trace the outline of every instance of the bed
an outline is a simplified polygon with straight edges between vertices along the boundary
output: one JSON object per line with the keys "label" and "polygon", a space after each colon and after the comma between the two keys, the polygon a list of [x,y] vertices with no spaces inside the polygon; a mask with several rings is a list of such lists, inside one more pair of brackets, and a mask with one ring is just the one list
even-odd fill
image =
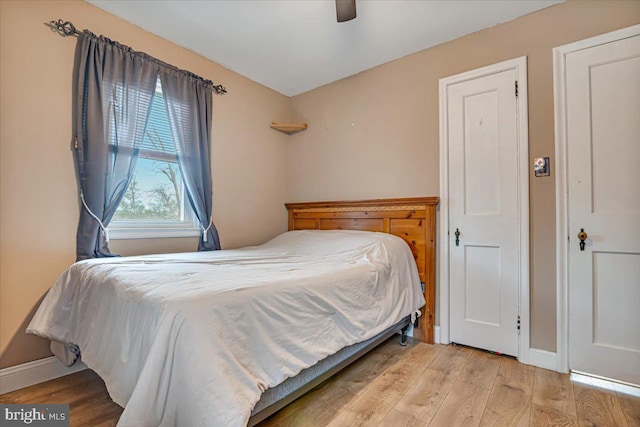
{"label": "bed", "polygon": [[[182,425],[218,425],[241,426],[258,422],[327,375],[333,373],[409,323],[409,317],[426,302],[419,283],[433,273],[420,268],[428,242],[429,214],[425,199],[288,205],[290,231],[260,246],[224,251],[88,260],[74,264],[56,281],[26,331],[64,344],[68,354],[81,354],[82,360],[102,377],[113,400],[125,408],[118,424],[122,426]],[[429,329],[429,303],[427,299],[427,315],[416,334]],[[425,293],[430,295],[432,285],[426,285]]]}

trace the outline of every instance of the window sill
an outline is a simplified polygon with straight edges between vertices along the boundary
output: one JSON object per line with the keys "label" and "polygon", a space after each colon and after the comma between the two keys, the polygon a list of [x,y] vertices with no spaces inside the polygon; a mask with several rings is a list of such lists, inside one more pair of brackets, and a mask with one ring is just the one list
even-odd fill
{"label": "window sill", "polygon": [[200,229],[183,227],[129,227],[109,227],[109,236],[111,240],[142,239],[168,238],[199,237],[202,232]]}

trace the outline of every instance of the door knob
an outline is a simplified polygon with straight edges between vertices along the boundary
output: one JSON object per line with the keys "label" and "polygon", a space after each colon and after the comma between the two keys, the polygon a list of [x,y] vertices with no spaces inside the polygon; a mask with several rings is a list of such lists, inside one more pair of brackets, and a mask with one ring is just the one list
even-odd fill
{"label": "door knob", "polygon": [[458,246],[459,246],[459,238],[461,233],[460,232],[458,228],[456,228],[456,230],[454,234],[455,236],[455,245]]}
{"label": "door knob", "polygon": [[577,236],[580,241],[579,243],[581,252],[582,251],[584,251],[585,247],[585,241],[588,237],[588,235],[584,230],[584,228],[581,228],[581,230],[578,234]]}

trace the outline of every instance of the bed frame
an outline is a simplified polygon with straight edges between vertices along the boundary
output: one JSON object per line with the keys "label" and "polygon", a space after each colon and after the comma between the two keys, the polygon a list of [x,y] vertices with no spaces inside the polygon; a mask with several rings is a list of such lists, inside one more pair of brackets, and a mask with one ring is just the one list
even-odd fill
{"label": "bed frame", "polygon": [[[411,249],[417,264],[420,279],[424,285],[424,292],[426,303],[423,315],[414,329],[414,338],[433,344],[434,317],[435,213],[438,197],[329,202],[293,203],[286,204],[289,214],[289,230],[319,229],[323,230],[340,229],[375,231],[393,234],[403,238]],[[248,425],[253,426],[276,412],[314,388],[395,334],[401,332],[401,344],[405,344],[406,332],[411,320],[407,317],[380,334],[364,342],[347,347],[332,355],[264,393],[252,412]]]}
{"label": "bed frame", "polygon": [[297,399],[320,385],[337,373],[351,364],[379,345],[398,333],[402,331],[402,341],[406,337],[405,333],[410,324],[410,317],[408,316],[395,325],[366,341],[346,347],[335,354],[327,357],[316,364],[302,371],[294,377],[289,378],[274,388],[266,390],[252,412],[249,422],[247,427],[252,427],[272,415]]}
{"label": "bed frame", "polygon": [[417,266],[421,281],[424,285],[424,295],[426,304],[423,310],[423,315],[414,331],[414,338],[432,344],[434,343],[435,293],[435,210],[439,201],[439,197],[422,197],[416,198],[381,199],[354,201],[343,201],[296,203],[286,203],[289,215],[289,230],[319,229],[323,230],[340,229],[374,231],[389,233],[403,238],[412,250]]}

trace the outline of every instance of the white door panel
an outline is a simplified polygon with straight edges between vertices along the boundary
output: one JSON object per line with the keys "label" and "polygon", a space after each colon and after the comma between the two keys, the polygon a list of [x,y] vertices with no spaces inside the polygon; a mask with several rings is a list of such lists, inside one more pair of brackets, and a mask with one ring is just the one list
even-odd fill
{"label": "white door panel", "polygon": [[502,322],[500,306],[501,258],[501,252],[499,247],[464,245],[464,258],[463,265],[465,269],[464,276],[462,299],[464,309],[462,315],[465,322],[473,322],[490,326],[500,327]]}
{"label": "white door panel", "polygon": [[[448,104],[449,166],[450,286],[450,341],[518,356],[518,333],[517,329],[519,276],[519,233],[517,99],[515,94],[516,70],[511,69],[448,86],[447,90]],[[455,230],[460,231],[459,246],[455,244]]]}
{"label": "white door panel", "polygon": [[[593,341],[596,345],[629,350],[630,351],[640,352],[640,310],[638,306],[640,302],[640,254],[598,252],[594,251],[593,260],[593,293],[594,297],[593,318]],[[620,272],[625,272],[621,276]]]}
{"label": "white door panel", "polygon": [[[571,369],[629,382],[640,384],[640,76],[640,35],[570,53],[566,59],[568,217],[569,234],[569,365]],[[589,235],[583,252],[576,235],[582,228]]]}

